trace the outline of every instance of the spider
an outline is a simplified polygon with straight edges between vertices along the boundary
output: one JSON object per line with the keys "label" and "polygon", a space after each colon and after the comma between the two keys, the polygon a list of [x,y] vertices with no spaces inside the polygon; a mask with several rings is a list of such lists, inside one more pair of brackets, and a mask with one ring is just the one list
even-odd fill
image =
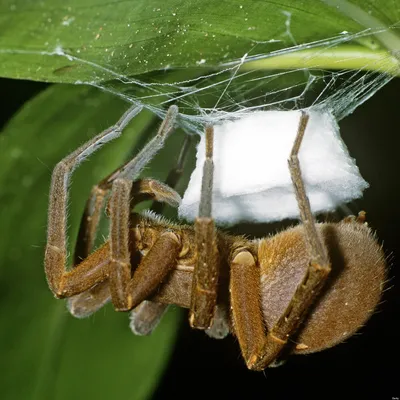
{"label": "spider", "polygon": [[[131,119],[141,111],[141,107],[131,107],[116,124],[98,135],[58,163],[52,175],[48,216],[48,232],[45,259],[45,270],[49,287],[57,298],[68,298],[69,311],[78,318],[90,315],[110,300],[117,311],[131,311],[131,329],[138,334],[149,334],[155,327],[169,303],[190,309],[189,322],[193,328],[205,330],[212,337],[221,338],[232,332],[237,338],[248,369],[262,370],[278,361],[283,353],[311,353],[331,347],[351,336],[370,316],[380,300],[386,273],[385,258],[377,239],[365,222],[364,213],[346,218],[338,223],[317,223],[312,214],[302,178],[298,155],[308,120],[308,113],[302,112],[296,138],[288,162],[302,223],[270,237],[254,240],[227,234],[216,229],[212,217],[213,143],[213,126],[206,126],[206,159],[204,165],[199,214],[193,226],[173,224],[150,212],[139,214],[132,211],[137,203],[149,199],[177,207],[181,197],[172,189],[179,175],[187,147],[183,146],[177,167],[165,184],[149,178],[137,179],[140,172],[162,146],[173,130],[178,111],[177,106],[171,106],[156,136],[130,161],[107,177],[93,188],[83,216],[75,252],[73,268],[67,270],[67,201],[70,175],[81,162],[104,144],[119,136]],[[109,239],[96,250],[92,251],[100,216],[105,204],[110,223]]]}

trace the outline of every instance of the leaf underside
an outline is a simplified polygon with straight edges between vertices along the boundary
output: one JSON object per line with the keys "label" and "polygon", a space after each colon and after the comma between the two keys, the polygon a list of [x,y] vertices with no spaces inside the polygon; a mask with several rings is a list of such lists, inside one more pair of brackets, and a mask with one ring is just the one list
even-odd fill
{"label": "leaf underside", "polygon": [[[239,59],[245,55],[264,54],[294,46],[336,37],[344,32],[354,34],[370,29],[392,29],[400,20],[400,6],[398,1],[368,0],[352,0],[353,9],[347,6],[348,1],[331,0],[317,1],[281,0],[277,2],[246,0],[199,1],[161,0],[140,0],[130,1],[74,0],[66,2],[58,0],[46,0],[39,2],[20,0],[3,0],[0,5],[0,76],[14,78],[66,83],[87,82],[97,83],[146,73],[157,70],[194,67],[211,68],[232,60]],[[366,35],[356,39],[361,52],[381,51],[380,38],[386,43],[384,37]],[[279,67],[279,59],[274,66]]]}

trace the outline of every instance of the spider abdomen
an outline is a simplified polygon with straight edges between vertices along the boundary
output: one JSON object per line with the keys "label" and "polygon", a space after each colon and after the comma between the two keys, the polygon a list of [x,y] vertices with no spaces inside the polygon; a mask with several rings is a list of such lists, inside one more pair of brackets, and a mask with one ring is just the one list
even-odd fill
{"label": "spider abdomen", "polygon": [[[370,228],[365,223],[349,222],[317,224],[317,229],[327,248],[332,269],[329,277],[316,303],[309,311],[302,326],[293,339],[297,345],[292,351],[299,353],[309,353],[329,348],[351,336],[363,325],[373,312],[380,300],[386,276],[386,266],[383,252]],[[258,254],[261,276],[261,295],[262,309],[266,326],[270,329],[286,309],[297,287],[305,276],[309,262],[303,227],[299,225],[270,238],[261,240],[259,245]]]}

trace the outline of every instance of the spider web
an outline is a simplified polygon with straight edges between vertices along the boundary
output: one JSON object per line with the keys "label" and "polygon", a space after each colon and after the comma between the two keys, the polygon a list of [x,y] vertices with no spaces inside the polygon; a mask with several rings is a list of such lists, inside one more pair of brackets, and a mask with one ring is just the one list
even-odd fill
{"label": "spider web", "polygon": [[[362,60],[363,54],[356,51],[344,52],[341,58],[335,55],[336,70],[328,70],[323,67],[318,67],[318,61],[331,57],[331,54],[347,45],[361,44],[368,47],[379,48],[373,38],[394,27],[382,29],[369,29],[356,33],[341,32],[336,36],[310,43],[298,45],[290,30],[290,15],[287,15],[285,27],[286,33],[293,43],[291,47],[275,51],[258,53],[258,49],[277,41],[272,40],[268,42],[254,44],[240,59],[227,61],[212,68],[201,66],[207,62],[202,59],[197,62],[199,68],[193,69],[193,77],[180,80],[180,71],[167,69],[133,78],[114,73],[117,79],[100,83],[78,82],[92,85],[118,96],[130,103],[140,104],[162,118],[170,104],[178,104],[180,111],[180,124],[188,133],[193,132],[201,133],[206,123],[216,124],[226,119],[238,118],[253,110],[290,110],[311,107],[319,107],[327,109],[339,120],[347,116],[393,78],[396,74],[395,55],[366,60],[362,67],[357,69],[342,69],[339,67],[358,57]],[[300,67],[276,70],[266,69],[263,64],[274,57],[292,57]],[[93,64],[94,68],[104,73],[107,68]],[[314,68],[308,68],[311,62]],[[174,80],[174,71],[178,79]],[[62,48],[58,53],[62,56]]]}

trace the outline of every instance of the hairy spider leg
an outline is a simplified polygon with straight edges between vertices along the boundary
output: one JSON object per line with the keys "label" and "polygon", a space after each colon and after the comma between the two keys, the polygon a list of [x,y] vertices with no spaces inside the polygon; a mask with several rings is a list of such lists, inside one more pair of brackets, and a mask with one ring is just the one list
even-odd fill
{"label": "hairy spider leg", "polygon": [[[177,107],[173,106],[169,109],[155,137],[132,159],[114,171],[100,182],[93,187],[85,208],[81,221],[73,259],[73,268],[83,260],[92,252],[103,209],[107,198],[111,190],[113,181],[120,175],[122,171],[130,171],[133,179],[138,176],[144,167],[154,156],[163,145],[165,141],[172,132],[177,113]],[[72,315],[78,317],[86,317],[96,311],[107,303],[110,299],[110,295],[108,282],[107,280],[98,284],[89,290],[67,299],[67,306]]]}
{"label": "hairy spider leg", "polygon": [[217,236],[214,221],[212,218],[212,199],[213,177],[214,164],[213,163],[213,145],[214,131],[212,126],[207,126],[205,131],[206,139],[206,156],[203,168],[203,172],[199,210],[199,214],[195,221],[195,238],[197,253],[197,260],[194,268],[189,321],[192,328],[201,329],[209,329],[212,324],[217,302],[219,269],[219,257],[217,245]]}
{"label": "hairy spider leg", "polygon": [[113,183],[112,192],[109,205],[110,219],[110,270],[109,274],[111,298],[116,311],[127,311],[138,305],[152,294],[160,283],[176,265],[176,261],[181,249],[181,242],[177,235],[169,231],[162,233],[156,240],[154,244],[140,262],[132,277],[131,268],[130,245],[129,241],[130,233],[130,222],[131,206],[135,199],[131,200],[132,182],[125,178],[117,178]]}
{"label": "hairy spider leg", "polygon": [[[158,325],[169,306],[168,304],[159,303],[154,301],[145,300],[136,307],[130,312],[130,328],[135,335],[150,335]],[[173,169],[171,169],[165,181],[165,184],[172,189],[176,189],[176,187],[183,174],[185,162],[189,151],[192,139],[190,135],[186,135],[176,164]],[[165,202],[154,201],[151,206],[150,209],[157,214],[161,215],[165,207]]]}
{"label": "hairy spider leg", "polygon": [[141,336],[150,335],[158,325],[166,312],[169,306],[168,304],[165,304],[154,301],[144,300],[130,312],[130,327],[133,333]]}
{"label": "hairy spider leg", "polygon": [[59,162],[53,171],[50,190],[47,242],[44,261],[47,280],[50,288],[57,297],[67,297],[81,292],[86,290],[95,284],[105,279],[106,269],[106,265],[101,264],[95,269],[86,263],[81,263],[69,272],[66,267],[67,259],[67,214],[68,192],[70,177],[74,169],[85,159],[106,143],[120,136],[123,130],[133,117],[137,115],[141,110],[142,106],[132,106],[120,119],[117,123],[99,134]]}
{"label": "hairy spider leg", "polygon": [[[108,275],[105,279],[89,289],[81,293],[75,295],[68,298],[68,308],[71,314],[78,318],[83,318],[89,316],[107,303],[111,298]],[[153,179],[148,179],[144,178],[133,182],[131,194],[131,211],[133,206],[142,201],[155,199],[160,202],[165,202],[173,207],[178,207],[180,203],[180,197],[175,191],[164,184]],[[106,246],[108,250],[102,254],[103,259],[110,259],[109,248],[109,243],[107,242],[95,252],[88,255],[84,262],[95,264],[95,257],[98,251]]]}
{"label": "hairy spider leg", "polygon": [[[75,295],[68,299],[68,307],[71,314],[79,318],[87,317],[96,311],[111,299],[109,272],[104,280],[88,290],[79,294]],[[129,208],[130,213],[132,209],[139,202],[151,199],[155,199],[158,201],[167,203],[173,207],[177,207],[180,202],[180,196],[172,189],[162,183],[152,179],[141,179],[131,183],[131,193],[127,198],[130,203]],[[95,252],[88,255],[84,262],[95,265],[98,258],[97,253],[102,251],[101,256],[103,260],[110,260],[110,240],[104,244]],[[109,212],[111,218],[111,198],[108,213]],[[126,205],[122,204],[122,207],[126,207]]]}
{"label": "hairy spider leg", "polygon": [[102,211],[104,207],[106,199],[112,187],[113,180],[124,176],[131,180],[135,180],[143,169],[163,146],[165,141],[172,132],[178,111],[177,106],[171,106],[168,110],[164,119],[156,135],[137,155],[122,166],[118,168],[96,185],[92,189],[91,193],[85,207],[84,213],[82,217],[74,255],[74,266],[86,257],[92,252]]}
{"label": "hairy spider leg", "polygon": [[304,226],[310,261],[307,271],[302,281],[298,286],[286,310],[269,332],[265,333],[260,302],[260,283],[259,268],[253,255],[247,250],[242,251],[235,255],[231,263],[231,279],[230,283],[231,297],[231,304],[235,329],[244,358],[249,369],[258,370],[263,370],[276,359],[286,344],[289,338],[298,328],[306,311],[316,299],[331,270],[330,264],[326,249],[316,230],[315,222],[302,178],[298,155],[309,117],[306,113],[302,111],[297,136],[288,161],[290,171],[299,208],[301,220]]}
{"label": "hairy spider leg", "polygon": [[[130,314],[130,327],[135,334],[140,335],[148,335],[155,329],[169,306],[168,304],[159,303],[154,301],[145,300],[132,310]],[[224,307],[217,305],[213,322],[210,328],[205,331],[210,337],[217,339],[221,339],[229,335],[228,312]],[[186,136],[185,140],[178,158],[177,165],[169,173],[165,183],[169,188],[176,188],[178,182],[181,177],[184,170],[184,166],[188,151],[190,147],[191,140],[191,136]],[[156,201],[151,205],[151,210],[159,214],[161,214],[166,203]]]}
{"label": "hairy spider leg", "polygon": [[[45,256],[45,271],[50,288],[57,297],[69,297],[85,291],[106,279],[108,275],[109,259],[103,256],[98,258],[97,263],[84,261],[69,271],[66,267],[67,257],[67,233],[66,233],[68,190],[70,177],[75,168],[85,159],[108,142],[120,136],[123,130],[133,117],[141,111],[141,105],[130,108],[120,119],[117,123],[87,142],[57,164],[53,172],[50,193],[47,242]],[[149,159],[148,154],[152,153],[142,151],[139,156],[124,166],[119,172],[118,176],[128,176],[135,171],[140,171]],[[166,118],[163,123],[163,132],[167,135],[172,129],[177,111],[177,107],[171,106],[167,114],[171,118]],[[153,140],[154,148],[162,147],[158,142]],[[99,254],[107,248],[103,247],[94,254]],[[140,164],[136,166],[135,160]]]}

